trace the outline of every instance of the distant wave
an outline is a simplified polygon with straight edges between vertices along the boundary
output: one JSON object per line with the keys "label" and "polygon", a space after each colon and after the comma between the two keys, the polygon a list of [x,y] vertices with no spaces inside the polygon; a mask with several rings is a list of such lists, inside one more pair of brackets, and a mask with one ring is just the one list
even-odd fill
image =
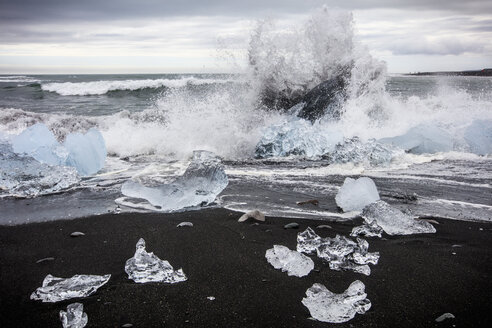
{"label": "distant wave", "polygon": [[234,82],[234,80],[228,79],[204,79],[192,77],[184,77],[186,78],[174,79],[154,79],[132,80],[114,80],[86,82],[79,82],[75,83],[71,82],[57,83],[49,83],[41,85],[42,90],[57,93],[64,96],[77,96],[98,95],[102,95],[112,91],[117,91],[121,90],[132,91],[149,88],[156,89],[164,87],[171,88],[179,88],[188,85],[197,85],[225,83]]}
{"label": "distant wave", "polygon": [[32,77],[20,75],[16,76],[0,76],[0,83],[30,83],[39,82],[39,80]]}

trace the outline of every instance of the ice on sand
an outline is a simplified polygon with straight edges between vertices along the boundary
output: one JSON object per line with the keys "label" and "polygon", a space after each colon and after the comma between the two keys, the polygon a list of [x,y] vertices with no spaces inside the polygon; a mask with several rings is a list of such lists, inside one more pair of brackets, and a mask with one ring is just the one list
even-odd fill
{"label": "ice on sand", "polygon": [[275,245],[272,249],[267,249],[265,256],[268,262],[276,269],[280,269],[285,272],[290,276],[294,276],[301,277],[308,275],[314,267],[314,262],[308,257],[296,251],[291,250],[285,246],[279,245]]}
{"label": "ice on sand", "polygon": [[376,221],[379,226],[389,235],[406,235],[420,233],[435,233],[436,229],[427,221],[414,219],[413,217],[402,212],[398,209],[391,206],[387,203],[381,200],[365,207],[362,213],[362,216],[366,222],[371,222]]}
{"label": "ice on sand", "polygon": [[212,153],[207,151],[194,151],[192,161],[183,175],[177,178],[174,182],[155,187],[146,187],[135,181],[128,181],[123,184],[121,190],[124,195],[129,197],[145,199],[158,209],[162,211],[174,211],[189,207],[199,206],[209,204],[215,201],[216,196],[228,185],[228,179],[223,166],[219,158]]}
{"label": "ice on sand", "polygon": [[34,197],[40,195],[56,192],[70,188],[78,183],[80,179],[75,169],[71,167],[57,166],[53,166],[40,162],[29,156],[24,156],[14,153],[10,144],[0,143],[0,172],[3,172],[0,176],[0,189],[13,196],[24,197]]}
{"label": "ice on sand", "polygon": [[342,270],[349,270],[367,275],[370,275],[371,270],[368,264],[377,264],[379,259],[379,252],[368,252],[369,243],[365,240],[358,237],[356,242],[344,236],[337,235],[333,238],[322,238],[315,233],[309,226],[305,231],[298,234],[297,241],[297,250],[301,252],[310,253],[315,251],[318,257],[328,262],[330,269],[339,271]]}
{"label": "ice on sand", "polygon": [[72,133],[67,136],[63,146],[58,142],[53,134],[46,125],[39,123],[28,128],[17,136],[12,137],[12,148],[15,153],[27,155],[32,157],[41,163],[57,166],[70,166],[75,168],[81,176],[86,176],[96,173],[103,168],[107,154],[104,139],[99,131],[93,128],[89,130],[86,134],[76,133]]}
{"label": "ice on sand", "polygon": [[395,137],[379,139],[379,141],[383,143],[387,143],[400,148],[411,153],[417,154],[443,152],[452,151],[454,147],[454,141],[452,136],[445,130],[436,125],[430,124],[420,124],[408,130],[405,134]]}
{"label": "ice on sand", "polygon": [[350,236],[355,237],[360,236],[373,237],[377,237],[381,238],[382,236],[383,229],[378,225],[376,220],[373,220],[360,226],[354,227],[351,232]]}
{"label": "ice on sand", "polygon": [[373,180],[367,177],[358,178],[357,180],[347,177],[335,198],[337,204],[344,212],[355,211],[361,211],[365,206],[377,201],[380,199],[378,191]]}
{"label": "ice on sand", "polygon": [[154,282],[175,283],[182,282],[188,279],[181,269],[175,271],[168,261],[162,260],[151,252],[149,254],[145,249],[145,242],[143,238],[140,238],[136,245],[136,251],[134,256],[126,261],[125,267],[125,271],[128,275],[128,277],[138,283]]}
{"label": "ice on sand", "polygon": [[67,311],[60,311],[59,315],[62,322],[63,328],[82,328],[86,326],[88,321],[88,316],[83,310],[83,304],[79,303],[72,303],[67,306]]}
{"label": "ice on sand", "polygon": [[104,138],[100,132],[94,128],[91,128],[86,134],[76,133],[69,134],[65,139],[64,146],[68,152],[68,155],[66,161],[66,165],[75,167],[82,176],[90,175],[96,173],[104,167],[107,154]]}
{"label": "ice on sand", "polygon": [[55,277],[49,274],[45,278],[42,284],[42,287],[37,288],[29,297],[33,300],[40,300],[43,302],[56,302],[79,297],[86,297],[96,292],[98,288],[99,288],[108,282],[111,276],[110,274],[101,276],[99,275],[75,275],[70,278],[61,278]]}
{"label": "ice on sand", "polygon": [[365,286],[360,280],[355,280],[342,294],[336,294],[330,291],[322,284],[316,283],[306,291],[306,297],[302,299],[302,304],[308,308],[311,315],[314,319],[324,322],[337,323],[341,323],[346,322],[354,318],[355,314],[363,314],[369,310],[371,306],[371,302],[367,298],[365,291]]}

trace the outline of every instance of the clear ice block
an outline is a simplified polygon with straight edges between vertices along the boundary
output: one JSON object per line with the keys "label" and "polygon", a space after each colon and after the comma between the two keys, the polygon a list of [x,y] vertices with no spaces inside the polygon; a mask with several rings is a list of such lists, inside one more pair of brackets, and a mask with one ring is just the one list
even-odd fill
{"label": "clear ice block", "polygon": [[82,328],[86,326],[88,321],[88,316],[83,310],[83,304],[79,303],[72,303],[67,306],[67,311],[60,311],[59,315],[62,322],[63,328]]}
{"label": "clear ice block", "polygon": [[110,274],[101,276],[97,275],[75,275],[70,278],[61,278],[55,277],[49,274],[45,278],[42,284],[42,287],[37,288],[29,297],[33,300],[40,300],[43,302],[56,302],[79,297],[86,297],[96,292],[98,288],[99,288],[108,282],[111,276]]}
{"label": "clear ice block", "polygon": [[337,204],[344,212],[355,211],[361,211],[366,206],[380,199],[378,191],[373,180],[367,177],[361,177],[356,180],[352,178],[347,177],[335,198]]}
{"label": "clear ice block", "polygon": [[312,317],[317,320],[324,322],[337,323],[341,323],[346,322],[354,318],[355,314],[363,314],[369,310],[371,306],[371,302],[367,298],[365,291],[365,286],[360,280],[355,280],[342,294],[336,294],[330,291],[322,284],[316,283],[306,291],[306,297],[302,299],[302,304],[308,308]]}
{"label": "clear ice block", "polygon": [[376,220],[372,220],[374,221],[366,222],[365,224],[353,228],[351,233],[350,236],[355,237],[359,236],[372,237],[377,237],[381,238],[382,237],[383,229],[378,225]]}
{"label": "clear ice block", "polygon": [[267,249],[265,256],[268,262],[276,269],[280,269],[285,272],[290,276],[294,276],[301,277],[308,275],[314,267],[314,262],[310,258],[299,252],[291,250],[285,246],[279,245],[275,245],[272,249]]}
{"label": "clear ice block", "polygon": [[126,261],[125,267],[125,271],[128,275],[128,277],[138,283],[154,282],[175,283],[182,282],[188,279],[181,269],[175,271],[168,261],[162,260],[151,252],[149,254],[145,249],[145,242],[143,238],[140,238],[136,245],[136,251],[134,256]]}

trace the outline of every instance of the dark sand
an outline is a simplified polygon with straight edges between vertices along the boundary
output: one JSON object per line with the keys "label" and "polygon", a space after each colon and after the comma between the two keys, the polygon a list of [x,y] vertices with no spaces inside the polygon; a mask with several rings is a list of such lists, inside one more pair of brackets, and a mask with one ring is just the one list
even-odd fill
{"label": "dark sand", "polygon": [[[295,249],[297,232],[324,223],[319,221],[272,218],[261,224],[236,223],[241,214],[221,209],[207,210],[174,214],[112,214],[73,220],[30,224],[10,227],[0,226],[0,327],[62,327],[57,313],[73,302],[82,302],[89,319],[88,327],[118,327],[129,322],[135,327],[323,327],[333,325],[309,320],[309,311],[300,303],[307,289],[314,283],[321,283],[334,292],[342,292],[356,279],[362,280],[373,306],[369,311],[338,327],[468,327],[491,326],[492,322],[492,224],[455,221],[440,219],[436,234],[390,237],[385,240],[371,238],[369,251],[380,251],[379,265],[371,266],[372,274],[367,276],[350,272],[333,271],[315,257],[315,271],[303,278],[291,277],[269,265],[264,256],[266,250],[277,243]],[[47,273],[63,278],[77,274],[108,274],[112,275],[110,281],[90,297],[55,303],[45,303],[30,300],[29,296],[42,282]],[[172,285],[155,283],[137,284],[128,279],[124,271],[125,260],[133,256],[136,243],[141,236],[146,240],[147,250],[170,262],[176,269],[182,267],[189,281]],[[334,229],[315,229],[322,236],[334,236],[336,232],[348,235],[356,222],[328,223]],[[433,321],[447,311],[457,316],[439,324]],[[300,230],[284,230],[284,224],[295,221],[300,224]],[[195,227],[175,228],[181,221],[192,221]],[[69,237],[72,231],[82,231],[87,235],[77,238]],[[36,264],[36,260],[53,256],[54,260]],[[207,296],[215,296],[215,301],[207,300]]]}

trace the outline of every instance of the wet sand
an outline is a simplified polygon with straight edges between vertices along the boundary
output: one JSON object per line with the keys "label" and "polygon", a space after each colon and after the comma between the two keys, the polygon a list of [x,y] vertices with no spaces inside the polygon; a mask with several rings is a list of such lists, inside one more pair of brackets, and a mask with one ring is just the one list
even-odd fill
{"label": "wet sand", "polygon": [[[269,265],[264,256],[266,250],[279,243],[294,250],[298,231],[328,223],[333,229],[315,229],[319,235],[332,237],[337,233],[347,235],[360,220],[339,223],[267,217],[267,222],[256,225],[236,222],[241,214],[221,208],[173,214],[110,214],[79,219],[11,226],[0,226],[0,327],[62,327],[57,313],[73,302],[82,302],[89,319],[88,327],[119,327],[130,322],[135,327],[326,327],[332,324],[310,320],[309,310],[300,303],[307,289],[314,283],[322,283],[331,291],[341,293],[356,279],[363,281],[372,304],[370,311],[336,327],[479,327],[492,325],[492,280],[492,224],[455,221],[435,218],[439,223],[436,234],[391,237],[386,235],[384,239],[369,238],[369,251],[379,251],[381,256],[378,264],[371,267],[371,275],[334,271],[314,256],[315,270],[303,278],[291,277]],[[47,273],[63,278],[77,274],[108,274],[112,275],[110,281],[90,297],[55,303],[45,303],[30,300],[29,296],[42,282]],[[177,269],[182,267],[189,281],[171,285],[155,283],[137,284],[127,278],[124,268],[126,260],[134,255],[136,241],[142,236],[146,241],[147,250],[168,261]],[[457,317],[437,324],[435,319],[446,311]],[[195,227],[176,228],[181,221],[192,221]],[[284,225],[291,222],[300,223],[299,229],[283,229]],[[75,231],[85,232],[85,236],[74,238],[69,234]],[[55,257],[53,261],[35,262],[46,257]],[[216,300],[208,301],[207,296],[214,296]]]}

